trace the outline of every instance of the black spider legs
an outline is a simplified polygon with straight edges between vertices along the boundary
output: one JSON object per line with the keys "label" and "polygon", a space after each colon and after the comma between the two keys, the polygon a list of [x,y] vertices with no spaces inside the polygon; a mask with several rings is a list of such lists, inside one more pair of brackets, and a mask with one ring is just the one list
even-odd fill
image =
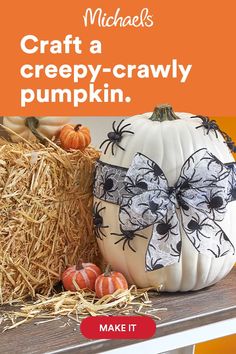
{"label": "black spider legs", "polygon": [[117,121],[113,121],[112,126],[112,131],[108,132],[107,137],[108,138],[104,140],[100,146],[101,149],[104,144],[108,144],[107,145],[104,152],[105,155],[107,151],[110,146],[111,146],[111,150],[113,156],[115,152],[114,149],[115,145],[116,146],[120,149],[124,151],[126,150],[120,145],[120,144],[123,134],[134,134],[134,132],[127,129],[124,129],[131,125],[130,123],[125,124],[122,128],[121,125],[124,121],[125,120],[121,120],[117,127],[115,126],[116,122]]}
{"label": "black spider legs", "polygon": [[122,230],[122,233],[111,233],[111,235],[120,236],[118,237],[122,236],[119,240],[114,243],[115,244],[119,244],[117,243],[123,242],[122,248],[124,252],[125,249],[126,243],[130,249],[134,252],[136,252],[136,250],[132,247],[131,242],[135,237],[141,237],[139,238],[147,239],[147,237],[143,235],[135,233],[135,231],[128,231]]}
{"label": "black spider legs", "polygon": [[112,126],[113,129],[116,134],[118,132],[121,125],[124,121],[124,119],[122,119],[116,128],[115,125],[116,121],[113,121]]}
{"label": "black spider legs", "polygon": [[221,255],[221,253],[219,245],[217,245],[217,250],[218,252],[217,253],[215,252],[211,249],[206,249],[209,251],[217,258],[219,258]]}
{"label": "black spider legs", "polygon": [[126,151],[125,150],[119,143],[114,144],[116,143],[112,143],[112,155],[114,155],[114,147],[115,145],[121,149],[122,151]]}
{"label": "black spider legs", "polygon": [[216,136],[216,138],[218,138],[218,134],[216,129],[213,129],[213,128],[209,126],[207,127],[203,124],[195,128],[197,129],[203,127],[207,129],[207,134],[206,132],[207,136],[211,130],[213,130]]}
{"label": "black spider legs", "polygon": [[106,191],[105,189],[104,191],[100,198],[102,199],[104,196],[106,201],[106,195],[109,195],[107,196],[112,197],[112,194],[111,193],[115,192],[118,188],[119,187],[116,188],[112,190]]}
{"label": "black spider legs", "polygon": [[109,226],[107,225],[105,226],[101,226],[97,228],[95,228],[95,236],[101,240],[102,240],[102,236],[105,237],[106,237],[106,233],[105,235],[102,229],[109,228]]}
{"label": "black spider legs", "polygon": [[117,244],[123,241],[124,241],[122,246],[123,252],[125,249],[126,244],[128,244],[129,248],[134,252],[136,252],[136,251],[132,246],[130,243],[132,241],[128,239],[124,236],[119,240],[117,241],[113,244]]}
{"label": "black spider legs", "polygon": [[179,241],[176,246],[176,249],[174,248],[172,244],[171,245],[170,247],[173,253],[170,253],[170,255],[174,257],[178,257],[179,258],[181,253],[182,243],[182,241]]}
{"label": "black spider legs", "polygon": [[95,202],[93,210],[93,216],[94,228],[95,236],[101,240],[102,240],[102,237],[106,237],[102,229],[105,229],[110,227],[107,225],[103,225],[103,218],[101,214],[102,211],[106,209],[105,207],[101,207],[100,209],[101,202]]}

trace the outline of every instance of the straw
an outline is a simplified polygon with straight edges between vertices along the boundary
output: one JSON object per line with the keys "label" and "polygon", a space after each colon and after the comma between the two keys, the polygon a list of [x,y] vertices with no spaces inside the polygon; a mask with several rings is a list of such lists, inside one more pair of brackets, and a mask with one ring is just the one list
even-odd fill
{"label": "straw", "polygon": [[47,296],[59,280],[62,272],[67,265],[76,263],[80,257],[85,261],[92,261],[97,263],[101,260],[95,238],[93,234],[92,209],[93,200],[92,191],[95,161],[99,158],[99,153],[93,147],[89,147],[82,152],[78,150],[67,152],[56,146],[45,146],[33,142],[11,143],[0,139],[0,303],[12,303],[23,299],[29,295],[34,297],[38,292]]}
{"label": "straw", "polygon": [[77,323],[81,323],[82,319],[88,316],[96,316],[101,315],[105,316],[124,315],[131,315],[148,316],[156,320],[160,320],[161,318],[152,312],[164,310],[163,308],[153,308],[152,302],[148,294],[149,290],[160,291],[156,288],[137,289],[134,285],[126,290],[117,290],[113,295],[107,295],[100,299],[98,299],[93,291],[87,290],[81,290],[74,292],[67,291],[56,294],[50,297],[39,295],[37,295],[37,301],[30,303],[25,303],[17,310],[6,313],[3,314],[5,320],[11,320],[11,325],[7,324],[4,328],[5,330],[15,328],[34,319],[43,320],[35,322],[36,325],[46,323],[53,320],[58,320],[65,317]]}

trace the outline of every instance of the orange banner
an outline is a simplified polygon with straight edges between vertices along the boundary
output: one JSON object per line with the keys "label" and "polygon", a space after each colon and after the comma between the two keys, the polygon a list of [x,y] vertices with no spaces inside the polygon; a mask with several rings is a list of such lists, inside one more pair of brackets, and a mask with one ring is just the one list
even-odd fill
{"label": "orange banner", "polygon": [[151,110],[158,103],[171,103],[176,111],[183,111],[216,116],[236,116],[235,92],[236,70],[235,71],[236,53],[234,44],[235,36],[235,22],[236,4],[234,0],[222,1],[157,0],[115,1],[87,1],[69,0],[65,2],[43,0],[37,3],[26,0],[19,2],[4,2],[1,7],[1,57],[0,74],[1,78],[0,105],[0,115],[104,115],[130,115]]}

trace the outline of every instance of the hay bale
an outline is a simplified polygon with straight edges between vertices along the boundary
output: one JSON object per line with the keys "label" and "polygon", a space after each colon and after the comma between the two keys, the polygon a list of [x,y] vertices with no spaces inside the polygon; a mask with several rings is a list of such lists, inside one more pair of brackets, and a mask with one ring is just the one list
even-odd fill
{"label": "hay bale", "polygon": [[41,144],[24,142],[15,144],[0,139],[0,303],[8,303],[29,296],[34,297],[37,292],[48,295],[60,278],[60,274],[68,264],[73,264],[80,258],[91,261],[97,262],[99,254],[95,238],[93,234],[92,211],[92,192],[94,165],[99,156],[98,152],[90,146],[83,152],[79,151],[67,152],[53,146],[45,147]]}

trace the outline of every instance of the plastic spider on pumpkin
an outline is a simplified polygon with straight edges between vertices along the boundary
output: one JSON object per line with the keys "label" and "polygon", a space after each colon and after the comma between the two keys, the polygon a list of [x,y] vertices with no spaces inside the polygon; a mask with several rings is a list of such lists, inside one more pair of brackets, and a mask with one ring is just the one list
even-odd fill
{"label": "plastic spider on pumpkin", "polygon": [[225,140],[225,142],[229,149],[234,153],[236,153],[236,146],[232,139],[224,132],[222,132],[222,134]]}
{"label": "plastic spider on pumpkin", "polygon": [[206,134],[208,135],[210,131],[214,131],[216,136],[216,138],[218,138],[218,134],[217,131],[220,132],[225,140],[225,142],[230,150],[234,153],[236,153],[236,146],[232,139],[230,138],[228,134],[221,130],[215,120],[210,120],[210,118],[206,116],[198,115],[190,117],[193,118],[199,118],[202,120],[202,124],[199,126],[195,128],[197,129],[202,127],[208,130]]}
{"label": "plastic spider on pumpkin", "polygon": [[193,118],[200,118],[202,120],[202,124],[199,126],[195,128],[198,129],[202,127],[206,129],[207,130],[206,134],[208,135],[210,131],[214,131],[216,138],[218,138],[218,134],[217,131],[220,132],[222,132],[221,131],[218,125],[215,120],[210,120],[210,118],[206,116],[198,115],[190,117]]}
{"label": "plastic spider on pumpkin", "polygon": [[132,247],[131,242],[135,237],[139,237],[145,239],[147,239],[147,237],[143,235],[139,234],[132,230],[123,230],[123,229],[120,225],[120,229],[121,233],[111,233],[111,235],[120,236],[122,237],[117,241],[113,244],[119,244],[117,243],[123,242],[122,248],[124,252],[126,245],[134,252],[136,252],[136,250]]}
{"label": "plastic spider on pumpkin", "polygon": [[107,151],[110,145],[111,145],[112,156],[113,154],[114,156],[114,147],[116,146],[122,150],[125,151],[125,150],[120,144],[123,135],[127,133],[128,134],[133,134],[135,133],[131,131],[124,128],[126,128],[132,124],[125,124],[125,125],[121,127],[122,124],[124,120],[124,118],[118,125],[116,128],[115,125],[116,121],[115,120],[112,124],[112,127],[113,131],[109,132],[107,135],[107,139],[103,141],[99,148],[101,149],[103,145],[107,143],[107,145],[104,152],[105,155]]}
{"label": "plastic spider on pumpkin", "polygon": [[105,229],[109,227],[107,224],[106,227],[103,223],[103,218],[101,214],[102,211],[105,210],[105,207],[100,207],[101,203],[102,202],[99,202],[94,204],[93,213],[93,219],[95,236],[101,240],[106,236],[103,231],[103,229]]}

